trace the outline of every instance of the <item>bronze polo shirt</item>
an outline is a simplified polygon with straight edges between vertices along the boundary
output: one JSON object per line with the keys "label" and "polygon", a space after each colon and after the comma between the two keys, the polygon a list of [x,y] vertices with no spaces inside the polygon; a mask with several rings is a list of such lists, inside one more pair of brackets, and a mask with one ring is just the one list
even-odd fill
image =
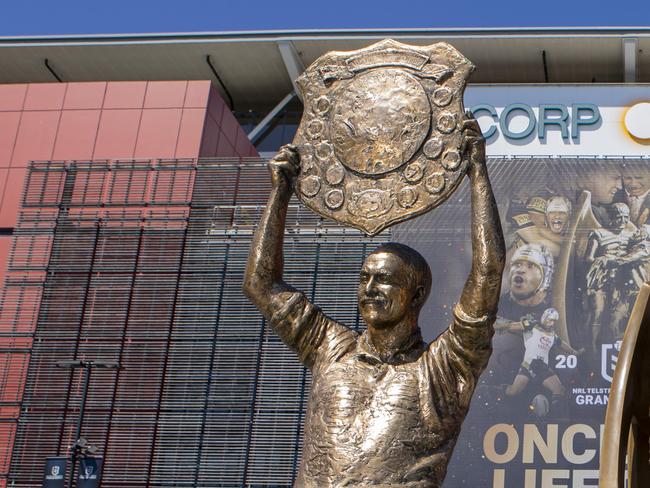
{"label": "bronze polo shirt", "polygon": [[440,486],[478,379],[490,356],[494,317],[471,318],[456,305],[452,325],[428,346],[419,340],[394,354],[386,361],[382,361],[370,342],[366,331],[360,334],[329,318],[300,292],[291,292],[270,318],[271,326],[287,345],[297,352],[301,360],[312,372],[313,378],[305,424],[303,456],[295,486],[300,488],[353,487],[389,487],[428,488]]}

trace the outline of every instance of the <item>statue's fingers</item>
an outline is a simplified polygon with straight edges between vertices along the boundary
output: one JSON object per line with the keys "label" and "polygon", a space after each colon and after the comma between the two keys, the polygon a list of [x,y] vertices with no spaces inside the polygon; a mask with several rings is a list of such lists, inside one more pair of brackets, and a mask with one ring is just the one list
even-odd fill
{"label": "statue's fingers", "polygon": [[278,160],[276,161],[275,162],[275,166],[282,169],[291,170],[294,166],[287,160]]}
{"label": "statue's fingers", "polygon": [[293,163],[289,161],[280,161],[276,163],[276,166],[289,174],[297,174],[298,170],[298,167]]}
{"label": "statue's fingers", "polygon": [[465,152],[472,149],[471,148],[482,140],[482,137],[473,134],[469,134],[464,137],[461,144],[461,154],[467,153]]}
{"label": "statue's fingers", "polygon": [[282,159],[287,161],[294,165],[299,165],[299,154],[297,146],[292,144],[288,144],[281,147],[280,151],[284,157]]}
{"label": "statue's fingers", "polygon": [[482,133],[480,127],[477,120],[473,118],[469,118],[471,119],[464,119],[461,124],[461,130],[466,133],[468,133],[472,132],[477,134],[481,134]]}
{"label": "statue's fingers", "polygon": [[277,163],[288,161],[288,155],[280,150],[270,161],[270,163],[276,164]]}

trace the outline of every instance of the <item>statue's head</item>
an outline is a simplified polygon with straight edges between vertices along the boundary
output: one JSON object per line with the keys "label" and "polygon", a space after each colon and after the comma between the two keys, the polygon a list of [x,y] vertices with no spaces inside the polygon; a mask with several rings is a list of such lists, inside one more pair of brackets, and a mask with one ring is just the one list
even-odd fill
{"label": "statue's head", "polygon": [[372,252],[365,261],[360,272],[360,282],[358,291],[359,309],[363,318],[368,325],[378,329],[391,327],[410,317],[416,322],[418,315],[430,292],[432,279],[430,269],[425,259],[415,250],[407,246],[396,243],[389,243],[381,246]]}
{"label": "statue's head", "polygon": [[530,299],[537,296],[545,296],[551,285],[554,266],[553,256],[547,248],[538,244],[526,244],[516,249],[512,257],[510,272],[510,293],[515,300],[521,301]]}
{"label": "statue's head", "polygon": [[622,230],[626,227],[630,220],[630,210],[628,206],[624,203],[619,202],[611,205],[608,209],[609,216],[610,220],[609,225],[610,229],[615,230]]}

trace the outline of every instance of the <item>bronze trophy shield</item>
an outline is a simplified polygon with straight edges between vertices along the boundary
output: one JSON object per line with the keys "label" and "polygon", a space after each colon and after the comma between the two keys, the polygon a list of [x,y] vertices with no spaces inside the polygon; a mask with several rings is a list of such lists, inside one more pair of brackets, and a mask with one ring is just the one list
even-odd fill
{"label": "bronze trophy shield", "polygon": [[473,64],[452,46],[442,43],[425,46],[411,46],[391,40],[385,40],[365,48],[348,52],[331,52],[317,59],[297,80],[304,101],[304,112],[294,140],[300,155],[301,171],[296,184],[296,194],[305,205],[321,215],[373,235],[389,226],[429,211],[446,200],[461,182],[468,165],[462,154],[461,122],[464,116],[463,95],[468,78],[474,68]]}

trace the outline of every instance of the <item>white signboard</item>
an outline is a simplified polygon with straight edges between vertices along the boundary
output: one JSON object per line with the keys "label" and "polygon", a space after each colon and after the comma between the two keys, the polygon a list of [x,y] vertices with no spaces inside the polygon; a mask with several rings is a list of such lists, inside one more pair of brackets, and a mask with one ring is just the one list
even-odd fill
{"label": "white signboard", "polygon": [[473,111],[487,139],[489,155],[536,156],[650,156],[650,85],[535,85],[489,86],[468,86],[465,95],[465,107]]}

